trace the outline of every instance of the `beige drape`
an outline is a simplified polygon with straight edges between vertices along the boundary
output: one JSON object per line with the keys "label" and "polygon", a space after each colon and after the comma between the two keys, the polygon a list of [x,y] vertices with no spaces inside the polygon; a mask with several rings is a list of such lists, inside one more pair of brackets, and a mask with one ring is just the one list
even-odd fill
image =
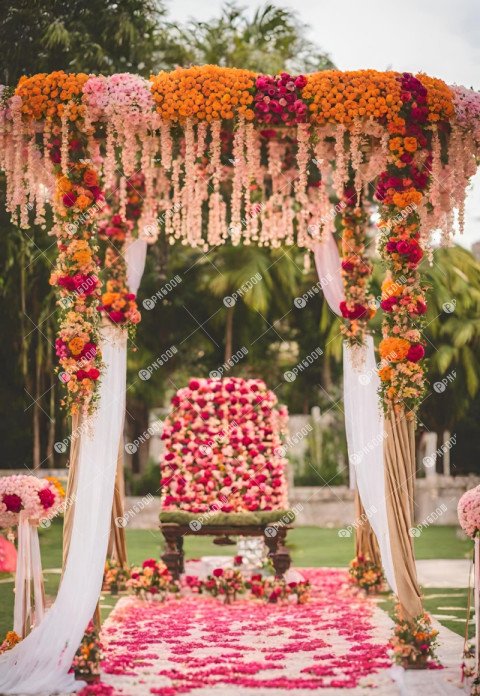
{"label": "beige drape", "polygon": [[72,415],[72,425],[71,429],[72,435],[70,446],[70,451],[68,475],[65,496],[65,505],[63,529],[63,553],[62,570],[64,570],[68,553],[72,531],[74,514],[74,503],[76,494],[78,479],[78,463],[80,440],[79,434],[80,420],[79,414]]}
{"label": "beige drape", "polygon": [[385,418],[386,437],[384,447],[385,479],[385,487],[389,532],[393,563],[397,587],[397,596],[406,619],[410,619],[418,615],[423,611],[421,597],[416,572],[413,541],[410,531],[414,524],[413,507],[414,500],[415,456],[414,422],[404,415],[396,416],[390,413]]}
{"label": "beige drape", "polygon": [[370,559],[376,565],[380,567],[381,563],[380,551],[378,545],[377,540],[369,521],[366,516],[364,508],[360,498],[358,488],[355,488],[355,518],[359,523],[355,530],[355,555]]}
{"label": "beige drape", "polygon": [[125,529],[126,521],[124,517],[124,483],[123,460],[123,436],[120,440],[117,461],[117,466],[113,501],[111,527],[107,556],[114,558],[124,567],[128,565]]}
{"label": "beige drape", "polygon": [[[115,557],[123,566],[127,564],[126,540],[124,527],[116,523],[117,518],[123,518],[124,510],[123,441],[123,436],[120,440],[117,459],[117,466],[112,513],[112,519],[110,537],[107,555]],[[65,566],[72,532],[76,491],[78,480],[78,461],[80,437],[72,437],[70,451],[69,470],[66,491],[66,507],[64,515],[63,538],[63,569]],[[75,414],[72,418],[72,433],[78,433],[80,418]]]}

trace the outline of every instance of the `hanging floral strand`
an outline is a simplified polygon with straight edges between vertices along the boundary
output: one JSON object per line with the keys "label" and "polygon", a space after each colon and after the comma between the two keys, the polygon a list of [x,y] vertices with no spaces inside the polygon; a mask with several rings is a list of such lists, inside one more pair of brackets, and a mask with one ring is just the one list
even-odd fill
{"label": "hanging floral strand", "polygon": [[342,232],[342,259],[341,263],[345,300],[340,303],[340,310],[344,319],[341,329],[346,341],[351,345],[360,345],[365,342],[368,320],[373,317],[376,311],[372,296],[369,292],[369,284],[373,268],[367,253],[367,243],[366,230],[368,218],[361,195],[357,204],[357,193],[354,186],[346,187],[341,205],[340,217]]}

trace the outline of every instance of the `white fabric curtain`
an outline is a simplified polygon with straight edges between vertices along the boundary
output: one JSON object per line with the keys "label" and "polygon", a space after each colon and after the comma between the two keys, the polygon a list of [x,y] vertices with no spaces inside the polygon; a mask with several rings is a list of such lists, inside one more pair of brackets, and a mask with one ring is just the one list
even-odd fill
{"label": "white fabric curtain", "polygon": [[143,239],[137,238],[139,239],[133,239],[126,245],[125,254],[125,259],[127,267],[127,285],[131,293],[137,294],[138,289],[143,275],[146,260],[147,246],[147,242]]}
{"label": "white fabric curtain", "polygon": [[383,451],[384,439],[384,420],[378,396],[380,383],[376,365],[373,340],[371,336],[367,336],[365,345],[351,347],[344,341],[344,401],[347,442],[350,466],[354,469],[356,481],[363,506],[379,545],[385,575],[393,591],[397,591],[392,559],[386,506]]}
{"label": "white fabric curtain", "polygon": [[342,315],[339,308],[340,302],[345,300],[341,271],[341,263],[337,245],[333,235],[330,231],[326,231],[321,241],[315,244],[313,251],[317,272],[325,298],[331,310],[339,316]]}
{"label": "white fabric curtain", "polygon": [[[389,536],[385,494],[383,453],[384,433],[383,415],[378,397],[379,380],[375,358],[373,339],[368,335],[365,345],[352,348],[345,342],[343,347],[344,373],[344,399],[346,432],[349,461],[350,485],[353,489],[357,485],[362,503],[378,541],[385,574],[392,589],[396,593],[396,585]],[[328,232],[314,248],[315,264],[325,298],[331,310],[340,315],[339,304],[345,299],[341,272],[341,262],[337,245],[332,233]]]}
{"label": "white fabric curtain", "polygon": [[20,518],[18,526],[18,552],[15,585],[14,620],[13,629],[19,636],[24,637],[28,634],[31,625],[40,623],[44,615],[44,591],[38,531],[37,527],[29,522],[28,517],[24,517],[25,513],[20,513]]}
{"label": "white fabric curtain", "polygon": [[118,449],[125,407],[126,360],[126,336],[122,329],[112,326],[102,327],[101,347],[105,368],[101,378],[99,406],[93,416],[79,424],[82,428],[78,467],[78,484],[71,541],[65,571],[56,600],[43,619],[23,641],[11,650],[0,656],[0,694],[41,694],[68,693],[79,687],[69,669],[86,627],[94,612],[101,588],[105,560],[110,530],[111,514]]}

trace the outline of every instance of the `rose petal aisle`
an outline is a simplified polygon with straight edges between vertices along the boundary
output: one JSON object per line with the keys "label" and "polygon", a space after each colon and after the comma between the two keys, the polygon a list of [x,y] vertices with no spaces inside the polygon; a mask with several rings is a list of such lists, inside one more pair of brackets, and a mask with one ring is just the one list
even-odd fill
{"label": "rose petal aisle", "polygon": [[160,603],[128,598],[121,600],[105,624],[102,633],[104,660],[102,664],[102,682],[113,687],[115,694],[157,694],[161,696],[180,694],[273,694],[308,694],[321,688],[327,694],[347,689],[362,693],[367,685],[392,684],[386,670],[392,665],[386,653],[390,627],[387,616],[375,608],[375,603],[349,585],[346,571],[333,569],[302,569],[302,573],[312,584],[312,596],[307,604],[270,604],[243,600],[227,605],[211,597],[192,595]]}

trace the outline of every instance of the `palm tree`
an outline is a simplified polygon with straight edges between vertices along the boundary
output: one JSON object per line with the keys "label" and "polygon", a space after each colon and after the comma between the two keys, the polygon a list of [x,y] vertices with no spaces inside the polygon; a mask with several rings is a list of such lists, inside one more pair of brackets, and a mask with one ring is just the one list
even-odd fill
{"label": "palm tree", "polygon": [[423,263],[422,270],[426,283],[430,286],[428,294],[429,306],[425,336],[428,343],[427,356],[429,360],[428,377],[433,388],[424,403],[421,413],[423,421],[430,427],[440,433],[451,428],[464,417],[479,391],[480,383],[480,264],[469,251],[459,246],[436,249],[432,266]]}
{"label": "palm tree", "polygon": [[270,310],[289,311],[300,280],[301,272],[291,253],[285,250],[271,250],[255,246],[244,246],[236,247],[226,245],[205,256],[202,261],[203,273],[200,280],[200,287],[206,292],[223,301],[225,318],[224,351],[224,362],[230,360],[233,353],[234,327],[234,318],[237,302],[243,303],[247,308],[263,316]]}
{"label": "palm tree", "polygon": [[302,24],[291,10],[280,8],[268,3],[258,8],[250,19],[245,8],[240,7],[233,3],[227,3],[223,8],[219,17],[206,22],[194,20],[174,33],[179,45],[188,46],[182,64],[216,64],[224,66],[243,68],[270,74],[275,74],[283,70],[289,70],[294,73],[315,71],[334,67],[329,57],[314,44],[306,38],[306,26]]}

